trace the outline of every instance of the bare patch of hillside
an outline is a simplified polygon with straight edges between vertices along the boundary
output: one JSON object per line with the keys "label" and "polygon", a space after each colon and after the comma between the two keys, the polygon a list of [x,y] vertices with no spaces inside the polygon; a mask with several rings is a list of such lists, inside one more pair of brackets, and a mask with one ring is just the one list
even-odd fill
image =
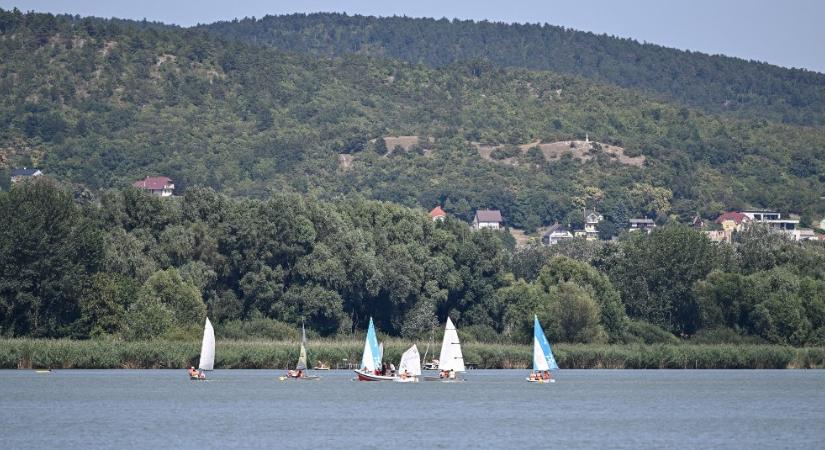
{"label": "bare patch of hillside", "polygon": [[[560,141],[549,143],[542,143],[538,141],[517,146],[522,155],[532,148],[537,147],[542,153],[546,161],[550,162],[557,161],[567,154],[576,159],[587,161],[595,157],[596,149],[600,147],[602,152],[615,159],[622,164],[638,167],[642,167],[645,161],[645,157],[641,155],[635,157],[626,155],[622,147],[597,142],[580,140]],[[473,142],[481,157],[488,160],[516,166],[520,164],[517,157],[509,157],[501,159],[494,159],[491,154],[494,150],[505,147],[500,145],[485,145],[477,142]]]}

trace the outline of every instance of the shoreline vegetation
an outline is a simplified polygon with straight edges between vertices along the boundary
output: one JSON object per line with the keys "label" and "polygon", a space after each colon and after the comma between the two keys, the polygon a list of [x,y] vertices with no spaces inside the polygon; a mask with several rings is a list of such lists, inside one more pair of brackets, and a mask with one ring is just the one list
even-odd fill
{"label": "shoreline vegetation", "polygon": [[[593,344],[558,344],[553,347],[560,369],[806,369],[825,368],[825,347],[797,347],[770,345],[625,344],[607,345]],[[197,362],[201,343],[194,341],[148,341],[84,340],[1,339],[0,344],[0,369],[175,369],[187,367]],[[216,369],[265,369],[282,370],[292,366],[298,358],[299,344],[293,341],[218,341],[215,365]],[[470,366],[482,369],[527,369],[531,361],[531,349],[529,345],[466,343],[463,347],[465,360]],[[329,340],[314,342],[309,351],[310,364],[314,366],[323,363],[334,369],[348,369],[347,364],[360,361],[363,344],[360,340]],[[409,343],[400,340],[385,342],[385,361],[396,362]],[[438,351],[437,345],[430,345],[430,355]],[[419,348],[426,349],[427,342],[418,342]]]}

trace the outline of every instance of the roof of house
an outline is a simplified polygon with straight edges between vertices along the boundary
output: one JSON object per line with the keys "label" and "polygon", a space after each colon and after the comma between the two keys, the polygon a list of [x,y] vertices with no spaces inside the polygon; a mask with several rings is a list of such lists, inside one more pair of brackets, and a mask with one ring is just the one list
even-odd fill
{"label": "roof of house", "polygon": [[643,224],[653,224],[654,220],[648,218],[644,218],[638,219],[639,218],[635,218],[629,220],[630,223]]}
{"label": "roof of house", "polygon": [[12,177],[23,176],[32,176],[36,174],[38,172],[40,172],[40,170],[35,168],[25,168],[25,167],[21,169],[21,168],[14,169],[10,172]]}
{"label": "roof of house", "polygon": [[558,223],[557,223],[547,228],[547,231],[543,234],[546,236],[550,235],[554,233],[569,233],[569,230],[564,226]]}
{"label": "roof of house", "polygon": [[446,212],[439,206],[437,206],[431,210],[429,214],[431,218],[444,217],[446,217]]}
{"label": "roof of house", "polygon": [[479,222],[491,222],[500,223],[503,221],[501,213],[499,210],[477,210],[476,213],[476,217]]}
{"label": "roof of house", "polygon": [[590,218],[591,216],[595,216],[596,220],[600,220],[599,218],[604,217],[596,211],[594,210],[585,210],[584,215],[584,216],[586,220]]}
{"label": "roof of house", "polygon": [[137,181],[132,185],[137,188],[152,190],[162,190],[167,186],[172,184],[172,180],[170,178],[161,176],[162,177],[147,177],[143,180]]}
{"label": "roof of house", "polygon": [[743,222],[748,221],[751,219],[744,214],[739,212],[726,212],[721,215],[717,218],[715,222],[719,224],[725,221],[731,220],[737,224],[741,224]]}

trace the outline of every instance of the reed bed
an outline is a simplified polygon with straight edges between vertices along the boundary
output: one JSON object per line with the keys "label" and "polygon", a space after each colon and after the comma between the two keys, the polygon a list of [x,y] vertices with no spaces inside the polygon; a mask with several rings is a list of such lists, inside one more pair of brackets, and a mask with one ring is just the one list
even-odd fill
{"label": "reed bed", "polygon": [[[591,369],[756,369],[825,368],[825,347],[802,348],[762,345],[684,345],[676,344],[644,345],[640,344],[622,345],[560,344],[553,347],[560,368]],[[130,342],[111,340],[62,340],[0,339],[0,369],[58,368],[63,369],[97,369],[130,368],[177,369],[197,364],[201,343],[194,341],[150,341]],[[244,341],[224,340],[217,343],[215,367],[225,369],[284,369],[295,364],[298,358],[298,343],[294,341]],[[531,366],[531,347],[527,345],[468,343],[462,346],[466,363],[471,366],[490,369],[527,368]],[[310,364],[323,363],[332,368],[346,369],[360,364],[363,340],[348,339],[344,340],[318,340],[309,343]],[[402,340],[386,340],[385,344],[385,361],[397,362],[410,343]],[[426,343],[418,343],[421,354],[427,351],[427,359],[438,355],[438,344],[426,348]]]}

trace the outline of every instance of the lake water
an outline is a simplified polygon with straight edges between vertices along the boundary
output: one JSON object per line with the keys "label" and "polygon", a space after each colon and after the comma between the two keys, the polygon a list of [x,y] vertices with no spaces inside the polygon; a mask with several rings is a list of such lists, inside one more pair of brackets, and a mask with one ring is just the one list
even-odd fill
{"label": "lake water", "polygon": [[0,448],[207,448],[230,447],[274,448],[345,447],[399,449],[430,448],[600,448],[825,448],[825,370],[768,370],[714,371],[560,370],[555,384],[543,385],[524,382],[525,370],[470,370],[465,383],[368,383],[351,381],[352,371],[316,372],[324,377],[319,381],[278,381],[279,372],[268,370],[216,370],[207,382],[190,382],[184,370],[59,370],[46,375],[28,371],[0,371]]}

